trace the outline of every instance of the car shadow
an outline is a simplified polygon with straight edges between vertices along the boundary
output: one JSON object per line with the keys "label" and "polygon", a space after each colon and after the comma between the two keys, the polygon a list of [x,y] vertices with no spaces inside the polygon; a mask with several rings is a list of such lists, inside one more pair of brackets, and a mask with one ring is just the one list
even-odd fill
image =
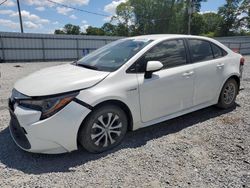
{"label": "car shadow", "polygon": [[34,154],[23,151],[16,146],[13,141],[7,128],[0,132],[0,161],[5,167],[15,169],[23,172],[29,174],[38,174],[56,172],[70,172],[75,167],[87,163],[87,162],[97,160],[110,154],[126,148],[135,148],[140,147],[144,145],[149,141],[155,139],[165,136],[169,134],[175,133],[181,130],[194,125],[198,123],[206,121],[212,118],[216,117],[234,110],[238,105],[234,106],[236,107],[230,109],[224,110],[219,109],[215,107],[210,107],[170,120],[145,128],[132,132],[128,132],[122,144],[112,150],[99,154],[93,154],[89,153],[82,148],[77,151],[72,152],[64,154],[56,155]]}

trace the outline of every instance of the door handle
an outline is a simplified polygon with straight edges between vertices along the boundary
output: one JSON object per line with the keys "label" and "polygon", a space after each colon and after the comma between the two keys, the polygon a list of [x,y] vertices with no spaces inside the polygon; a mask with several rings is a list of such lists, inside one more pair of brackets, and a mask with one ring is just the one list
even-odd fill
{"label": "door handle", "polygon": [[217,67],[218,68],[220,69],[224,67],[224,64],[218,64]]}
{"label": "door handle", "polygon": [[187,71],[189,72],[185,72],[183,75],[184,77],[188,77],[193,75],[195,73],[192,71]]}

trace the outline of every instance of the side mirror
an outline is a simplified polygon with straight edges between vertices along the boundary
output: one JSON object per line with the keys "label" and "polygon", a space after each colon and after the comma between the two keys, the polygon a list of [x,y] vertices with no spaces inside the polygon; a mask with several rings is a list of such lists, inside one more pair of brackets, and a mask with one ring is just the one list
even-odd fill
{"label": "side mirror", "polygon": [[147,63],[145,75],[146,80],[147,79],[152,77],[152,73],[160,70],[163,68],[163,64],[159,61],[151,61],[147,62]]}

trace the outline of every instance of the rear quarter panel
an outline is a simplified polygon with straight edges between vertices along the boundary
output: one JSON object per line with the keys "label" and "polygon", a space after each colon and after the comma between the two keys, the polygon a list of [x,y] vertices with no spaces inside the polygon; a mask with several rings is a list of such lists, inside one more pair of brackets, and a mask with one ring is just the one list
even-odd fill
{"label": "rear quarter panel", "polygon": [[228,79],[233,76],[241,77],[240,76],[240,60],[242,56],[241,55],[234,52],[230,50],[230,53],[226,56],[223,59],[224,65],[225,63],[224,70],[222,73],[223,74],[222,78],[223,78],[221,85],[220,86],[219,92],[218,90],[217,93],[218,99],[223,86]]}

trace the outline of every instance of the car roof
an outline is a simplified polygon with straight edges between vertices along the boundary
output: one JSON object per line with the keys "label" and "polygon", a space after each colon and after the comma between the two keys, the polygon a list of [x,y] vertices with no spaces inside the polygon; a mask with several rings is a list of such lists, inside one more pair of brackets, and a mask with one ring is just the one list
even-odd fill
{"label": "car roof", "polygon": [[136,39],[141,40],[139,39],[143,40],[141,39],[156,40],[161,40],[175,38],[193,38],[200,39],[211,40],[210,38],[206,37],[196,36],[192,35],[188,35],[172,34],[156,34],[152,35],[144,35],[132,37],[129,38],[134,39]]}

